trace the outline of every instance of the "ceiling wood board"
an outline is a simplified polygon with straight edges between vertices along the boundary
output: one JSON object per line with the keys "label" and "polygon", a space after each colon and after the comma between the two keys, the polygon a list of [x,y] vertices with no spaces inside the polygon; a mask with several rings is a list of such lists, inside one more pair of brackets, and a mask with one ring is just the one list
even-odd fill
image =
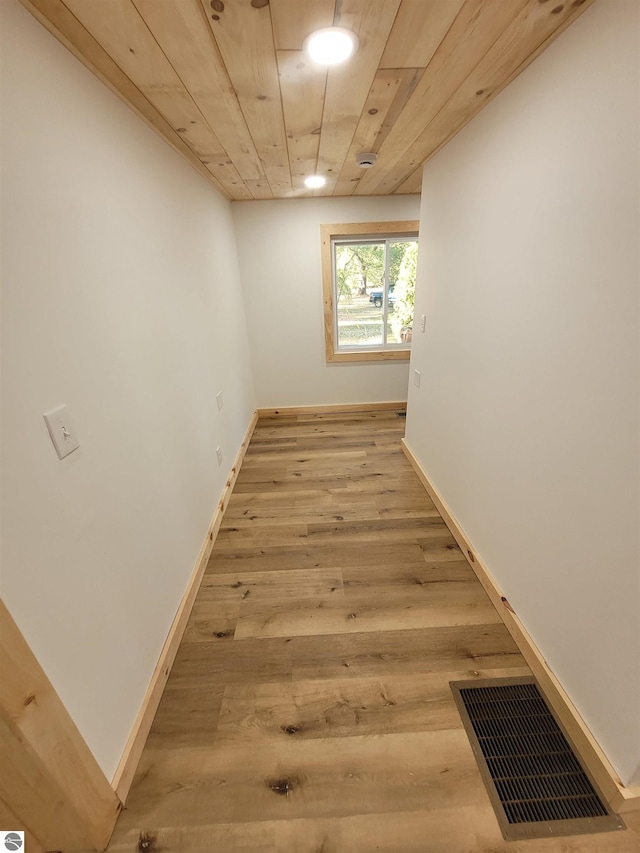
{"label": "ceiling wood board", "polygon": [[81,23],[94,34],[100,44],[114,59],[130,79],[182,137],[229,197],[248,199],[252,197],[222,144],[161,48],[131,0],[65,0],[65,4]]}
{"label": "ceiling wood board", "polygon": [[[422,166],[595,0],[364,0],[21,0],[24,6],[113,91],[227,197],[235,200],[337,195],[370,195],[420,192]],[[305,37],[315,29],[334,24],[352,29],[359,37],[359,48],[347,65],[320,69],[301,52]],[[357,152],[377,152],[378,163],[364,171],[354,163]],[[318,191],[304,188],[304,176],[317,172],[327,177],[327,185]]]}
{"label": "ceiling wood board", "polygon": [[[480,59],[529,0],[511,0],[507,3],[502,0],[467,0],[437,49],[412,95],[381,148],[380,155],[385,157],[385,170],[370,170],[357,187],[357,194],[366,194],[385,191],[378,188],[387,175],[400,161],[404,162],[405,153],[422,131],[445,105],[466,78],[470,76]],[[407,172],[413,171],[415,163],[408,165]]]}
{"label": "ceiling wood board", "polygon": [[265,177],[261,162],[249,133],[248,128],[215,40],[206,23],[204,10],[197,3],[180,0],[133,0],[160,47],[193,99],[209,126],[213,128],[222,145],[241,177],[246,180],[258,180]]}
{"label": "ceiling wood board", "polygon": [[363,109],[336,187],[337,195],[350,195],[365,172],[355,162],[356,154],[363,152],[376,152],[379,147],[379,138],[383,130],[386,118],[396,99],[404,81],[404,69],[378,69]]}
{"label": "ceiling wood board", "polygon": [[[224,3],[214,0],[213,8],[209,0],[202,0],[209,23],[246,120],[249,131],[262,160],[266,177],[275,196],[291,194],[291,180],[281,95],[269,5],[255,7],[250,0],[236,0]],[[219,10],[212,14],[211,8]]]}
{"label": "ceiling wood board", "polygon": [[327,75],[325,71],[319,73],[306,58],[301,50],[277,51],[277,57],[291,175],[294,190],[304,190],[303,178],[316,172]]}
{"label": "ceiling wood board", "polygon": [[113,59],[68,9],[61,0],[20,0],[23,6],[105,85],[126,104],[153,130],[163,138],[172,148],[183,156],[198,173],[210,180],[223,194],[227,194],[185,141],[173,128],[165,118],[132,82]]}
{"label": "ceiling wood board", "polygon": [[411,146],[404,151],[401,162],[387,172],[377,186],[377,190],[385,194],[393,193],[407,179],[407,168],[418,168],[448,141],[528,63],[527,59],[537,51],[558,28],[558,23],[568,23],[572,13],[571,7],[555,7],[551,4],[533,4],[527,3],[482,58],[471,74],[467,76],[442,109],[438,112]]}
{"label": "ceiling wood board", "polygon": [[274,199],[269,185],[266,178],[262,180],[250,181],[245,181],[246,185],[254,200]]}
{"label": "ceiling wood board", "polygon": [[401,0],[341,0],[340,13],[336,18],[336,24],[354,31],[360,40],[358,50],[347,64],[330,67],[328,71],[318,157],[318,172],[327,178],[325,190],[329,195],[337,184],[341,169],[336,169],[336,164],[343,164],[361,116]]}
{"label": "ceiling wood board", "polygon": [[403,182],[398,188],[397,192],[400,194],[413,194],[421,192],[422,182],[422,167],[420,166],[407,178]]}
{"label": "ceiling wood board", "polygon": [[65,4],[75,16],[117,63],[136,86],[183,137],[196,154],[224,156],[226,152],[216,135],[204,119],[198,108],[133,4],[130,0],[65,0]]}
{"label": "ceiling wood board", "polygon": [[271,15],[273,24],[275,46],[277,50],[294,51],[301,50],[305,38],[317,29],[333,26],[336,3],[335,0],[313,0],[313,2],[301,2],[301,0],[270,0]]}
{"label": "ceiling wood board", "polygon": [[465,0],[407,0],[403,0],[400,7],[381,60],[381,68],[403,68],[426,67],[462,7]]}

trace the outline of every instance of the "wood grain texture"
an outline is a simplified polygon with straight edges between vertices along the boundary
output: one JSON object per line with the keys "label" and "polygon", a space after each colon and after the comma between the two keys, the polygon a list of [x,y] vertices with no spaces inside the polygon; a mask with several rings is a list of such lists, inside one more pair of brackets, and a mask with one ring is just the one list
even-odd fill
{"label": "wood grain texture", "polygon": [[[0,776],[0,796],[11,803],[12,810],[30,821],[41,844],[49,849],[64,846],[76,851],[90,843],[90,837],[77,810],[69,803],[60,787],[28,744],[23,742],[18,731],[4,717],[0,715],[0,745],[2,757],[2,772]],[[15,828],[22,828],[22,819]]]}
{"label": "wood grain texture", "polygon": [[[449,688],[449,680],[529,674],[529,667],[400,448],[405,422],[391,411],[266,416],[258,422],[230,501],[127,804],[109,849],[120,852],[135,850],[143,832],[160,850],[221,851],[360,851],[521,852],[636,851],[638,836],[634,830],[606,836],[588,836],[510,844],[503,842]],[[305,471],[303,488],[295,465],[282,464],[280,453],[297,454]],[[367,462],[370,477],[344,474],[356,460]],[[438,623],[414,615],[432,608]],[[478,620],[458,617],[475,608]]]}
{"label": "wood grain texture", "polygon": [[[577,7],[572,4],[526,4],[493,43],[484,47],[481,58],[467,77],[460,84],[440,110],[427,120],[422,116],[423,128],[412,144],[403,148],[401,159],[394,167],[390,167],[377,184],[377,192],[386,193],[399,188],[410,173],[432,156],[461,129],[547,46],[549,41],[557,37],[592,0],[586,0]],[[502,4],[507,8],[515,8],[517,4]]]}
{"label": "wood grain texture", "polygon": [[284,115],[285,126],[293,189],[304,192],[304,177],[316,173],[327,74],[312,66],[302,51],[289,51],[277,51],[277,60]]}
{"label": "wood grain texture", "polygon": [[[261,0],[21,0],[25,7],[194,166],[230,199],[249,199],[418,193],[421,185],[416,175],[423,163],[445,144],[594,1],[580,0],[559,3],[534,0]],[[304,39],[314,30],[332,25],[350,28],[359,38],[359,48],[347,64],[327,68],[313,63],[303,52]],[[375,168],[364,173],[355,163],[355,155],[369,149],[380,155]],[[324,187],[314,190],[304,187],[304,177],[317,171],[327,179]]]}
{"label": "wood grain texture", "polygon": [[403,180],[403,182],[398,187],[398,193],[401,194],[408,193],[406,194],[420,193],[422,186],[422,176],[423,174],[422,163],[416,170]]}
{"label": "wood grain texture", "polygon": [[245,119],[213,36],[206,23],[203,10],[198,3],[181,0],[133,0],[134,4],[157,41],[160,48],[190,94],[209,127],[214,130],[223,150],[223,156],[228,156],[243,181],[266,180],[260,159],[250,139]]}
{"label": "wood grain texture", "polygon": [[46,853],[45,848],[36,837],[23,819],[17,817],[13,811],[0,799],[0,825],[7,830],[22,830],[25,834],[25,850],[29,850],[29,853]]}
{"label": "wood grain texture", "polygon": [[[498,0],[467,0],[439,45],[401,115],[380,149],[379,156],[384,158],[385,170],[373,169],[368,171],[358,185],[357,194],[368,194],[390,180],[388,176],[392,170],[401,169],[406,163],[405,153],[430,123],[439,113],[467,78],[471,77],[478,62],[492,46],[498,34],[506,29],[521,9],[526,6],[528,0],[510,0],[509,4]],[[406,174],[413,172],[416,166],[406,164]]]}
{"label": "wood grain texture", "polygon": [[21,825],[6,828],[27,828],[44,848],[76,850],[88,847],[104,849],[112,832],[121,804],[67,711],[4,604],[0,600],[0,671],[2,675],[2,693],[0,699],[0,746],[2,753],[0,768],[0,799],[7,809],[21,820]]}
{"label": "wood grain texture", "polygon": [[318,0],[302,3],[298,0],[271,0],[270,6],[273,25],[274,39],[277,50],[294,51],[301,51],[304,39],[315,30],[333,25],[336,5],[336,0]]}
{"label": "wood grain texture", "polygon": [[203,153],[223,154],[224,150],[212,129],[206,123],[182,81],[147,26],[132,0],[65,0],[65,5],[116,62],[134,84],[158,109],[194,150]]}
{"label": "wood grain texture", "polygon": [[271,19],[268,4],[254,6],[250,0],[236,0],[232,3],[221,4],[220,12],[213,15],[209,0],[201,0],[206,16],[241,108],[253,143],[263,164],[264,171],[272,192],[277,197],[291,195],[291,176]]}
{"label": "wood grain texture", "polygon": [[336,169],[336,164],[344,162],[362,113],[388,37],[400,4],[400,0],[341,0],[335,22],[337,26],[349,29],[357,35],[360,41],[358,49],[348,63],[329,66],[327,77],[318,156],[318,172],[326,177],[325,194],[332,194],[336,187],[341,169]]}
{"label": "wood grain texture", "polygon": [[624,811],[640,808],[640,789],[624,786],[588,727],[550,667],[489,570],[475,551],[469,539],[411,450],[403,439],[403,449],[406,455],[477,577],[526,660],[556,714],[562,723],[587,767],[614,809]]}
{"label": "wood grain texture", "polygon": [[[226,152],[211,124],[206,121],[191,93],[167,58],[154,36],[131,0],[65,0],[66,6],[114,60],[132,82],[166,120],[212,174],[230,197],[251,197],[232,162],[227,160]],[[160,38],[164,34],[161,26]]]}
{"label": "wood grain texture", "polygon": [[228,198],[232,197],[214,177],[189,145],[130,79],[98,41],[78,20],[60,0],[20,0],[23,6],[57,39],[121,100],[125,103],[150,127],[156,132],[176,151],[183,156],[198,173],[209,180]]}
{"label": "wood grain texture", "polygon": [[[248,823],[212,823],[189,827],[177,826],[163,828],[153,835],[159,850],[174,851],[188,850],[192,853],[209,853],[213,851],[294,851],[298,853],[344,853],[369,853],[373,850],[401,853],[451,853],[458,850],[468,853],[527,853],[534,851],[565,853],[630,853],[636,850],[635,840],[616,838],[615,846],[603,846],[604,835],[570,837],[541,846],[536,842],[508,842],[496,837],[494,815],[485,807],[458,807],[436,810],[426,807],[414,811],[359,814],[343,817],[289,819]],[[132,853],[139,839],[133,829],[112,845],[112,853]],[[637,839],[640,821],[627,820]]]}
{"label": "wood grain texture", "polygon": [[[271,416],[292,416],[308,414],[313,416],[332,413],[343,414],[355,412],[406,411],[406,401],[392,401],[394,402],[374,403],[334,404],[323,406],[285,407],[274,409],[258,409],[258,414],[264,424],[264,418]],[[361,443],[359,439],[357,443],[359,447]]]}
{"label": "wood grain texture", "polygon": [[123,804],[128,795],[147,738],[187,625],[212,548],[219,531],[226,506],[239,472],[257,421],[257,412],[250,423],[231,470],[194,567],[173,621],[120,761],[112,780],[112,785]]}
{"label": "wood grain texture", "polygon": [[384,51],[380,67],[386,69],[427,67],[436,50],[462,7],[464,0],[449,0],[442,2],[435,0],[403,0],[400,7]]}
{"label": "wood grain texture", "polygon": [[338,224],[324,224],[320,226],[321,236],[321,251],[325,353],[326,363],[343,362],[371,362],[393,360],[410,360],[410,349],[369,349],[362,351],[338,351],[335,329],[336,320],[335,314],[333,277],[332,239],[336,237],[352,237],[378,234],[383,235],[401,234],[406,235],[417,235],[419,230],[419,221],[408,221]]}
{"label": "wood grain texture", "polygon": [[363,109],[334,192],[335,195],[352,195],[366,171],[356,163],[356,155],[363,152],[378,152],[384,140],[391,130],[397,117],[401,112],[422,74],[422,69],[418,68],[378,69]]}

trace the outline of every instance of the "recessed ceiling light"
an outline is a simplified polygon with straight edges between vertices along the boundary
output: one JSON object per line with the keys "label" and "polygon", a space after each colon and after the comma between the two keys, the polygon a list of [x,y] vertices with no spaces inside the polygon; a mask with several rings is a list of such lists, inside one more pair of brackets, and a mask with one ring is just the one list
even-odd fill
{"label": "recessed ceiling light", "polygon": [[358,45],[358,39],[354,32],[347,29],[338,27],[330,27],[317,30],[309,35],[304,41],[303,48],[314,62],[324,65],[333,65],[345,61],[354,53]]}
{"label": "recessed ceiling light", "polygon": [[305,178],[304,183],[307,188],[313,189],[320,188],[325,185],[326,181],[325,177],[318,175],[313,175]]}

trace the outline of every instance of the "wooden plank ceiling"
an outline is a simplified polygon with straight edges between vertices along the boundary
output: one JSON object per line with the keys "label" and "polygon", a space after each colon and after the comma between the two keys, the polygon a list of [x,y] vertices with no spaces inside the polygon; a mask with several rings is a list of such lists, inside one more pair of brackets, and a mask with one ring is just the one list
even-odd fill
{"label": "wooden plank ceiling", "polygon": [[[21,0],[26,7],[102,80],[230,199],[262,199],[320,195],[370,195],[420,192],[422,165],[563,31],[594,0]],[[333,25],[348,27],[359,36],[359,49],[349,63],[326,70],[311,65],[302,51],[303,39],[315,29]],[[378,163],[367,171],[356,166],[355,155],[365,150],[378,153]],[[304,188],[303,178],[316,172],[327,177],[326,187],[314,191]]]}

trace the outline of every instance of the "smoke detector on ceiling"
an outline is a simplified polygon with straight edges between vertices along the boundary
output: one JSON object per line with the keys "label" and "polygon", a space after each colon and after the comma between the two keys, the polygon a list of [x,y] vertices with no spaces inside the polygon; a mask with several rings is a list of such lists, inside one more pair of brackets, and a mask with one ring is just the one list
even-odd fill
{"label": "smoke detector on ceiling", "polygon": [[362,168],[370,168],[374,166],[378,158],[378,154],[371,152],[364,152],[356,155],[356,164]]}

